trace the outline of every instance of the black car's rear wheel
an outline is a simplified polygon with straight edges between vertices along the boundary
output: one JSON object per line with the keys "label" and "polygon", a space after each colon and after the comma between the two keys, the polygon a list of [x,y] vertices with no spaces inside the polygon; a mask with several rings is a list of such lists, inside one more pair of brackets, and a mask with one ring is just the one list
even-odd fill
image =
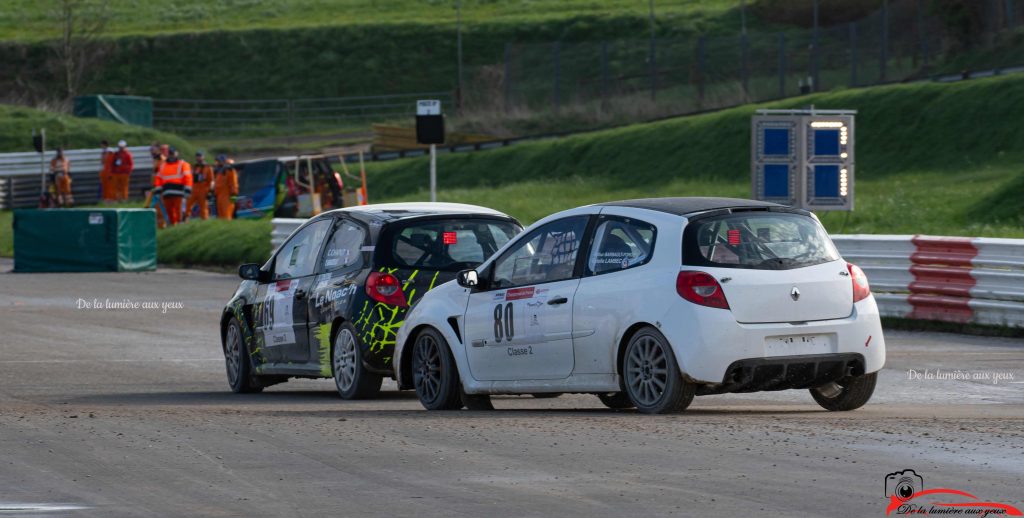
{"label": "black car's rear wheel", "polygon": [[414,343],[412,361],[413,385],[422,405],[429,410],[456,410],[463,406],[461,395],[459,373],[446,340],[434,329],[425,329],[418,335]]}
{"label": "black car's rear wheel", "polygon": [[253,372],[253,367],[248,348],[242,336],[240,325],[236,318],[232,317],[228,323],[225,335],[224,350],[228,381],[232,391],[236,393],[250,393],[263,391],[264,386],[257,378]]}
{"label": "black car's rear wheel", "polygon": [[383,379],[380,375],[368,372],[363,362],[362,349],[360,345],[354,328],[348,323],[343,323],[336,334],[332,351],[333,377],[340,396],[345,400],[372,398],[379,393]]}

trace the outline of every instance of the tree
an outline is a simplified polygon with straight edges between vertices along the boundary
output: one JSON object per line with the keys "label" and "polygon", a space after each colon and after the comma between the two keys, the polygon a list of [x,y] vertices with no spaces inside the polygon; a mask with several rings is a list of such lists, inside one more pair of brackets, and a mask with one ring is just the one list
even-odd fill
{"label": "tree", "polygon": [[52,65],[61,85],[66,100],[72,100],[87,84],[92,72],[101,64],[110,48],[110,44],[101,39],[106,27],[108,14],[105,3],[100,0],[52,0],[53,4],[51,16],[60,29],[60,37],[52,43]]}

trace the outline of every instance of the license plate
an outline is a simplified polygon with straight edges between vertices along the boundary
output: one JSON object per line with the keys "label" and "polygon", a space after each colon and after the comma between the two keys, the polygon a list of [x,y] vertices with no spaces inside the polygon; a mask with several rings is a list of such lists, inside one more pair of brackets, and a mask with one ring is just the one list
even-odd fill
{"label": "license plate", "polygon": [[765,341],[766,351],[768,355],[787,355],[810,354],[833,352],[834,335],[824,334],[814,334],[812,335],[797,335],[768,337]]}

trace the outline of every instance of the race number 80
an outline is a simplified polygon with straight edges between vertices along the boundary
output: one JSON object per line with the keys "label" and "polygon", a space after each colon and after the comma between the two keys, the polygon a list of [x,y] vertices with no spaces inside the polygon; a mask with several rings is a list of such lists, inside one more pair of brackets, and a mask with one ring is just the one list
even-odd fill
{"label": "race number 80", "polygon": [[511,341],[514,336],[514,328],[513,305],[512,301],[503,305],[499,303],[494,309],[494,336],[496,342],[500,342],[504,339]]}

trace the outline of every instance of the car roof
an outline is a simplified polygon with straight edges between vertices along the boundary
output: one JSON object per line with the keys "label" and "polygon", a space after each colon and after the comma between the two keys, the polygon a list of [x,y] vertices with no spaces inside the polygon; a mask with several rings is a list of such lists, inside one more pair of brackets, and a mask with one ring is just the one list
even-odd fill
{"label": "car roof", "polygon": [[596,204],[600,206],[611,206],[646,209],[668,213],[681,216],[685,216],[712,210],[741,208],[769,208],[773,207],[784,208],[785,206],[775,203],[745,199],[718,197],[665,197],[625,200]]}
{"label": "car roof", "polygon": [[425,216],[446,215],[471,215],[492,216],[513,219],[509,216],[496,210],[480,206],[467,204],[434,202],[406,202],[404,203],[394,203],[374,204],[349,207],[334,210],[324,214],[347,214],[363,219],[394,220]]}

